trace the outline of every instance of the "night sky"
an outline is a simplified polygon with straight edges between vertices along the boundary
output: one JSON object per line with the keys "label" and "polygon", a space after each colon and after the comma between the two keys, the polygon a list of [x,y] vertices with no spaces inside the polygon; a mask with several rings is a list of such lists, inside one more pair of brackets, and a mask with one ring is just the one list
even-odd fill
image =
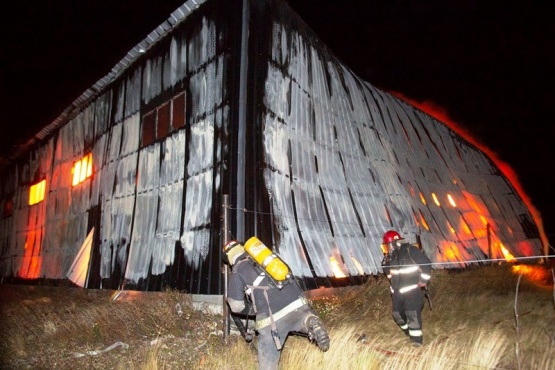
{"label": "night sky", "polygon": [[[554,95],[552,87],[555,75],[555,12],[548,1],[515,2],[488,0],[411,0],[354,0],[342,1],[290,0],[289,4],[343,63],[359,76],[382,90],[399,93],[414,101],[429,102],[444,110],[450,119],[470,133],[475,140],[486,146],[515,171],[523,188],[542,215],[551,244],[555,238],[555,154]],[[1,156],[6,154],[14,143],[24,142],[55,118],[90,86],[106,75],[117,62],[184,1],[168,0],[81,0],[77,1],[32,0],[13,3],[2,11],[3,46],[0,50],[1,71],[1,124],[4,131],[0,137]]]}

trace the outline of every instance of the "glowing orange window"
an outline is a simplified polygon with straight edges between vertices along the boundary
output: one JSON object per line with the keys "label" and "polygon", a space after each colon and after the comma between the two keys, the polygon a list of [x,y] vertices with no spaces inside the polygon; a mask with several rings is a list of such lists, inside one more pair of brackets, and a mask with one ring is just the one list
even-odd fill
{"label": "glowing orange window", "polygon": [[92,173],[92,153],[89,153],[80,160],[74,163],[71,171],[72,177],[72,186],[75,186],[79,184],[90,177],[91,177]]}
{"label": "glowing orange window", "polygon": [[30,187],[29,198],[29,205],[33,205],[38,203],[44,200],[46,180],[43,180],[35,184]]}

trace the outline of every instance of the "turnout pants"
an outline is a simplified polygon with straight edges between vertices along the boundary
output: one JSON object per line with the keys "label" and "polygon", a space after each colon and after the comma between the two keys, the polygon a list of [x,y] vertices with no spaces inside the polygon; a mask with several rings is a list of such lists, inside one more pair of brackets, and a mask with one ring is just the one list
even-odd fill
{"label": "turnout pants", "polygon": [[422,321],[421,314],[424,303],[424,293],[419,289],[414,289],[404,293],[394,292],[392,295],[393,319],[405,333],[405,334],[409,336],[411,341],[419,344],[423,343]]}
{"label": "turnout pants", "polygon": [[[278,370],[278,367],[281,354],[281,350],[277,349],[276,344],[272,336],[272,329],[270,325],[258,330],[258,342],[257,346],[258,356],[258,370]],[[288,314],[284,317],[276,321],[277,333],[279,340],[283,347],[289,334],[293,332],[307,334],[307,330],[304,326],[305,317],[313,314],[309,306],[306,305]]]}

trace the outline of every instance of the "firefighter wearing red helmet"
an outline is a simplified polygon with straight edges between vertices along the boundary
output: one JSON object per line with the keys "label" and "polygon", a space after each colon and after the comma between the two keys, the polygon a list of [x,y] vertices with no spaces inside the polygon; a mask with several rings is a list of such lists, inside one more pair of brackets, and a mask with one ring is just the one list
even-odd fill
{"label": "firefighter wearing red helmet", "polygon": [[259,264],[252,258],[245,248],[248,242],[244,245],[236,241],[230,241],[224,248],[224,261],[233,268],[228,280],[227,301],[233,315],[250,316],[256,316],[255,326],[257,337],[258,369],[271,370],[277,370],[283,346],[289,334],[302,333],[322,351],[328,351],[330,344],[330,339],[324,325],[313,309],[293,275],[284,285],[276,284],[268,272],[262,269]]}
{"label": "firefighter wearing red helmet", "polygon": [[389,230],[383,236],[382,248],[385,255],[382,265],[383,270],[390,282],[390,288],[392,299],[392,314],[394,320],[415,345],[422,345],[423,341],[422,320],[421,314],[424,304],[424,294],[431,277],[431,261],[420,249],[406,241],[396,230]]}

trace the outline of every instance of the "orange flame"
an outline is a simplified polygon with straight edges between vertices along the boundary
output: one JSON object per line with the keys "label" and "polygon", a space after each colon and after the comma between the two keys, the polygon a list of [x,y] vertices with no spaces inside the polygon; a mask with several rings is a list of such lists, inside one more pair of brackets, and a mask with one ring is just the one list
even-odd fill
{"label": "orange flame", "polygon": [[421,102],[408,98],[401,93],[393,91],[390,91],[391,94],[421,110],[440,121],[444,123],[456,133],[475,146],[483,152],[493,161],[503,174],[510,182],[527,207],[538,228],[539,233],[544,249],[544,254],[548,256],[548,249],[549,241],[545,232],[543,224],[543,220],[539,211],[533,204],[530,197],[526,194],[515,172],[508,164],[503,161],[489,148],[471,135],[470,131],[463,128],[451,120],[445,109],[430,101],[423,101]]}
{"label": "orange flame", "polygon": [[342,278],[346,277],[345,273],[344,273],[339,265],[339,263],[336,258],[332,256],[331,258],[330,256],[330,264],[335,277],[338,278]]}
{"label": "orange flame", "polygon": [[451,194],[447,194],[448,201],[449,203],[452,207],[456,207],[456,203],[452,195]]}
{"label": "orange flame", "polygon": [[517,275],[523,274],[527,279],[537,285],[542,286],[553,287],[553,278],[550,271],[546,268],[542,266],[524,265],[513,265],[512,268],[512,272]]}
{"label": "orange flame", "polygon": [[436,194],[432,192],[432,194],[431,194],[435,204],[439,207],[441,206],[441,203],[440,203],[438,198],[437,198]]}
{"label": "orange flame", "polygon": [[508,251],[504,245],[500,244],[500,249],[506,260],[509,261],[515,262],[516,260],[514,256]]}

